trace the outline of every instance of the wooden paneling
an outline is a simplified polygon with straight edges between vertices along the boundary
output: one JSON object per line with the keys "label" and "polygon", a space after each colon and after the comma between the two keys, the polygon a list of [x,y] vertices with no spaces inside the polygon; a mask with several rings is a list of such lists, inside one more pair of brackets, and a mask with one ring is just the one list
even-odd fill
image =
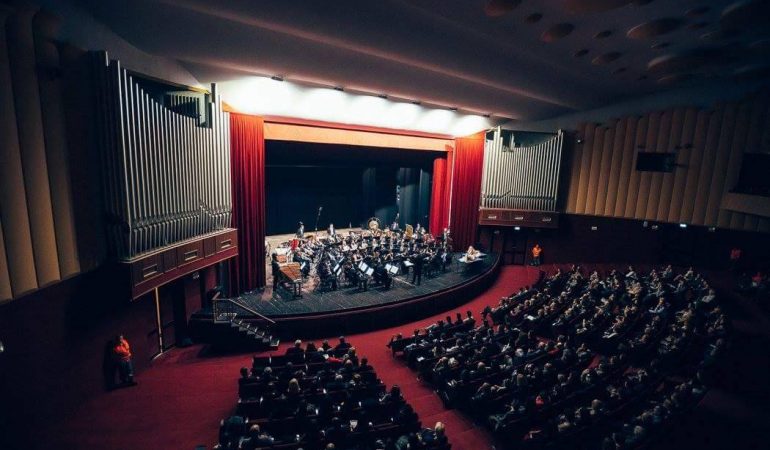
{"label": "wooden paneling", "polygon": [[[711,110],[692,107],[676,107],[611,120],[607,124],[587,123],[579,124],[577,136],[584,142],[574,146],[565,211],[570,213],[700,225],[750,231],[770,231],[770,218],[740,210],[730,210],[723,207],[723,200],[737,185],[744,152],[770,152],[770,120],[768,91],[761,91],[741,100],[717,104]],[[638,152],[676,153],[676,166],[672,172],[640,172],[635,169]]]}
{"label": "wooden paneling", "polygon": [[[237,232],[233,229],[227,229],[198,237],[162,248],[120,263],[123,268],[122,272],[126,272],[127,287],[130,287],[131,298],[136,299],[158,287],[185,275],[233,257],[237,255],[238,251],[236,238]],[[209,254],[204,249],[210,245],[214,251]]]}

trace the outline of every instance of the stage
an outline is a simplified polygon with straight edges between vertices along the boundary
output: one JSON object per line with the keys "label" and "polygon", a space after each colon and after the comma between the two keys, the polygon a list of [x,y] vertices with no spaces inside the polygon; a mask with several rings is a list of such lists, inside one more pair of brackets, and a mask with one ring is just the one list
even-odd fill
{"label": "stage", "polygon": [[[454,253],[444,272],[423,273],[421,285],[413,285],[411,272],[408,277],[402,274],[395,277],[390,289],[377,285],[371,285],[367,291],[342,283],[336,291],[315,286],[311,279],[303,285],[302,297],[294,298],[290,289],[279,287],[275,293],[271,286],[243,294],[233,299],[256,314],[239,314],[241,319],[265,324],[260,315],[268,318],[276,323],[271,325],[272,332],[284,338],[327,336],[331,334],[344,334],[392,326],[459,307],[471,298],[484,290],[494,281],[499,263],[499,254],[490,254],[472,264],[460,263],[461,253]],[[212,312],[207,308],[195,314],[193,321],[211,320]],[[270,238],[273,243],[285,241],[290,235]],[[272,279],[268,272],[268,280]]]}
{"label": "stage", "polygon": [[401,275],[395,276],[390,290],[378,285],[373,285],[366,291],[361,291],[356,287],[350,287],[344,284],[335,291],[308,284],[303,285],[303,297],[294,299],[291,292],[284,288],[279,288],[276,293],[269,288],[248,293],[238,297],[238,301],[259,313],[274,320],[288,316],[304,316],[386,305],[432,294],[461,285],[476,278],[487,271],[495,264],[496,256],[490,255],[476,263],[469,265],[457,262],[462,253],[454,253],[452,263],[448,265],[446,271],[428,275],[423,274],[421,285],[413,285],[411,273],[408,277]]}

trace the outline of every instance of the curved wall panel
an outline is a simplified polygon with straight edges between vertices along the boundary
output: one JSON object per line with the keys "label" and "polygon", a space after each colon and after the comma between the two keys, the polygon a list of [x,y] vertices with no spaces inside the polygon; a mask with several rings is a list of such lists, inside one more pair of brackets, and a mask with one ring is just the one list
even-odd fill
{"label": "curved wall panel", "polygon": [[[737,184],[744,152],[770,153],[770,111],[767,91],[761,91],[740,101],[721,103],[708,110],[694,107],[679,107],[649,112],[639,116],[628,116],[611,121],[607,124],[583,123],[578,126],[577,140],[571,159],[572,163],[565,210],[569,213],[699,225],[750,231],[770,231],[770,218],[723,208],[723,199]],[[642,172],[636,170],[636,156],[639,152],[676,153],[676,165],[671,172]]]}

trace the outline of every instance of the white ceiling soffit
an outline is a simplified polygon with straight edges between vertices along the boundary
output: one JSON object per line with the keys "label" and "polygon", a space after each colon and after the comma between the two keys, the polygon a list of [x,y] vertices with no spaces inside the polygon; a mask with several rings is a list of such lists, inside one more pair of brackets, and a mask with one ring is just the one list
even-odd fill
{"label": "white ceiling soffit", "polygon": [[326,87],[310,87],[291,82],[268,78],[251,76],[218,84],[217,89],[223,100],[239,112],[260,115],[290,117],[346,124],[425,132],[454,136],[464,136],[492,127],[492,120],[479,115],[465,114],[445,108],[431,108],[409,102],[397,101],[376,96],[355,94]]}

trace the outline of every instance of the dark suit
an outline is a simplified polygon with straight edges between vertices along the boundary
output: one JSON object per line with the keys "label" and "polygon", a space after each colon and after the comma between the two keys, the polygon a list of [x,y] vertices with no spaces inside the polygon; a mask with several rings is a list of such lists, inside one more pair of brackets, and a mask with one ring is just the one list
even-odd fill
{"label": "dark suit", "polygon": [[275,290],[277,287],[279,283],[280,279],[280,266],[278,262],[274,260],[273,260],[271,264],[272,269],[273,281],[273,289]]}
{"label": "dark suit", "polygon": [[415,285],[420,285],[422,276],[423,268],[425,260],[424,259],[424,255],[420,254],[413,259],[414,266],[413,269],[413,278],[412,283],[417,284]]}

